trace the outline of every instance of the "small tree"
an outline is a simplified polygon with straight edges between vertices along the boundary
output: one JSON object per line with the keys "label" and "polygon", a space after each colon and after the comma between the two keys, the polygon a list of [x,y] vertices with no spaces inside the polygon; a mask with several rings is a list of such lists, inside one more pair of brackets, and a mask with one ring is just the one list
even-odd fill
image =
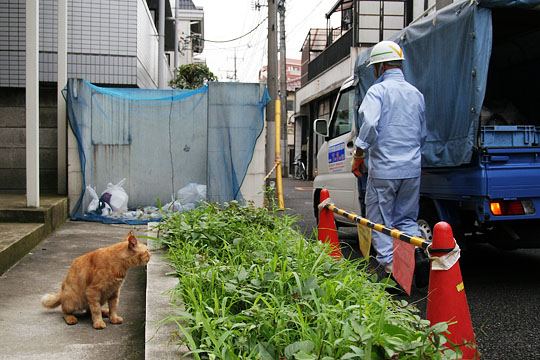
{"label": "small tree", "polygon": [[175,78],[170,81],[169,85],[174,88],[183,89],[194,89],[200,87],[204,85],[205,81],[218,81],[217,77],[212,73],[206,64],[189,64],[185,65],[182,65],[177,68]]}

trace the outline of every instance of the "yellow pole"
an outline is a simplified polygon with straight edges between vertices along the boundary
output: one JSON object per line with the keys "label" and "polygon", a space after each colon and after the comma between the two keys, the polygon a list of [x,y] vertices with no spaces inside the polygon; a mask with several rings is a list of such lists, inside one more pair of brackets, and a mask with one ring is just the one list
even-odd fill
{"label": "yellow pole", "polygon": [[284,203],[283,190],[282,177],[281,154],[281,102],[279,96],[275,101],[275,158],[276,166],[276,186],[278,201],[278,205],[281,210],[285,209]]}

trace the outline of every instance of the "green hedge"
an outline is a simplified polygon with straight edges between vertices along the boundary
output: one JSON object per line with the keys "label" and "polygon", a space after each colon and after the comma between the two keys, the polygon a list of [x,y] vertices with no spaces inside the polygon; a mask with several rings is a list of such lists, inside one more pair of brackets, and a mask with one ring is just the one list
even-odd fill
{"label": "green hedge", "polygon": [[376,282],[365,269],[365,264],[357,261],[336,260],[328,255],[328,247],[305,239],[300,233],[294,230],[294,218],[276,214],[265,209],[239,206],[236,202],[221,206],[209,204],[190,212],[176,213],[160,224],[161,241],[169,247],[168,256],[180,281],[173,291],[174,301],[185,305],[168,319],[178,324],[181,342],[187,344],[196,358],[221,359],[448,359],[459,358],[459,354],[443,346],[447,324],[443,323],[430,327],[429,322],[420,318],[417,309],[403,301],[394,300],[385,290],[387,284]]}

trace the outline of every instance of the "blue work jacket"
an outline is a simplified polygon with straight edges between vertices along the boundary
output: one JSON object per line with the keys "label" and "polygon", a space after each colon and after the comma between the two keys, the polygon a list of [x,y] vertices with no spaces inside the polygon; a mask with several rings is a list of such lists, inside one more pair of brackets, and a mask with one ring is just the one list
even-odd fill
{"label": "blue work jacket", "polygon": [[367,152],[369,176],[380,179],[401,179],[417,177],[421,175],[421,148],[426,137],[425,112],[424,97],[415,87],[405,81],[403,73],[400,69],[389,69],[369,88],[358,111],[357,130],[360,125],[355,146]]}

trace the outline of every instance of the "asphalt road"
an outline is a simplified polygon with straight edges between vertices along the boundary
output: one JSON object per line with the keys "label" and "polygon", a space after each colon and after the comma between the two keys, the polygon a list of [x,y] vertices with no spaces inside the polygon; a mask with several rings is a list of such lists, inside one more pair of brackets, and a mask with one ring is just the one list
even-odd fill
{"label": "asphalt road", "polygon": [[[477,342],[483,359],[502,359],[506,360],[529,359],[540,359],[540,271],[540,249],[527,249],[511,251],[501,251],[489,245],[479,244],[470,247],[462,253],[460,264]],[[299,219],[298,226],[307,235],[313,235],[315,226],[312,202],[312,182],[286,179],[284,183],[285,204],[289,213],[297,215]],[[357,240],[354,228],[339,228],[339,235],[344,254],[348,256],[357,254]],[[426,301],[423,294],[415,292],[408,301],[415,302],[421,311],[425,313]]]}

